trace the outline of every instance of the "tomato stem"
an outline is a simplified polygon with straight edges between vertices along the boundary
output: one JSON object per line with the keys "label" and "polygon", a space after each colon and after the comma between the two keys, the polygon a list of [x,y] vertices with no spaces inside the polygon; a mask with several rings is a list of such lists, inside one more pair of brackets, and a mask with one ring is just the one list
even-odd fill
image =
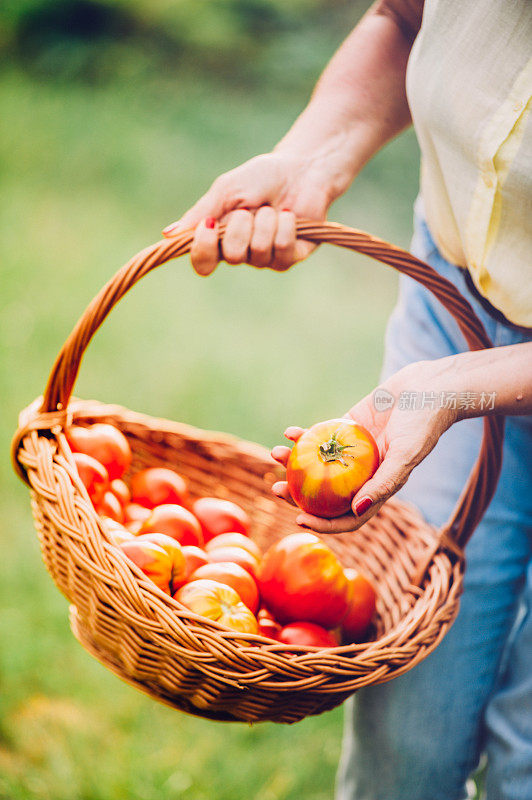
{"label": "tomato stem", "polygon": [[328,463],[336,461],[347,467],[348,463],[345,459],[346,456],[353,458],[352,454],[344,453],[344,451],[349,448],[356,447],[356,445],[341,445],[337,440],[335,431],[326,443],[319,445],[319,451],[321,456],[326,463]]}

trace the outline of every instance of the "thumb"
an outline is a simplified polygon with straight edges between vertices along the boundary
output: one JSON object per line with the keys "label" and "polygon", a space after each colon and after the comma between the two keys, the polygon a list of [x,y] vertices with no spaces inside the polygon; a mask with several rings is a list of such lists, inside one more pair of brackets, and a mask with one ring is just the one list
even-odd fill
{"label": "thumb", "polygon": [[415,465],[405,454],[399,451],[393,451],[390,447],[374,475],[363,485],[352,501],[352,509],[355,516],[368,518],[374,514],[382,504],[400,489],[407,481],[411,471]]}
{"label": "thumb", "polygon": [[167,237],[171,237],[175,235],[179,232],[188,228],[194,228],[204,219],[208,217],[214,217],[217,221],[228,211],[238,207],[228,196],[217,187],[216,182],[211,187],[180,219],[164,228],[162,232],[163,236]]}

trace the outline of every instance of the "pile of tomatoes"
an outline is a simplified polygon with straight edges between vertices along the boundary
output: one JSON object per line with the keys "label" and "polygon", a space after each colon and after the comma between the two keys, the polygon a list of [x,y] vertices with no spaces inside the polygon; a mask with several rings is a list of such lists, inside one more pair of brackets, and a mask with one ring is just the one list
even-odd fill
{"label": "pile of tomatoes", "polygon": [[130,473],[131,451],[126,437],[113,425],[98,423],[87,427],[71,426],[67,435],[79,476],[113,543],[161,589],[191,611],[239,632],[260,634],[285,644],[333,647],[346,642],[365,641],[375,609],[376,594],[371,584],[361,573],[343,567],[331,549],[314,534],[303,532],[286,536],[275,543],[264,553],[249,536],[250,522],[246,512],[233,502],[211,497],[191,499],[185,479],[171,468],[155,467]]}

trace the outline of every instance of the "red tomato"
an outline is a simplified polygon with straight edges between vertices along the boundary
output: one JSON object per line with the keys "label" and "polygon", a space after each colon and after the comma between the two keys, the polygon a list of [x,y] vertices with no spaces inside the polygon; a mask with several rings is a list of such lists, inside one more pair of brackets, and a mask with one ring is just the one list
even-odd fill
{"label": "red tomato", "polygon": [[331,549],[313,534],[301,532],[287,536],[272,545],[265,554],[261,563],[259,573],[259,590],[264,602],[273,615],[282,623],[306,621],[315,623],[327,628],[335,627],[347,611],[348,603],[348,582],[342,566]]}
{"label": "red tomato", "polygon": [[168,553],[161,547],[149,541],[145,541],[135,538],[134,540],[121,543],[119,547],[131,561],[137,565],[144,573],[149,578],[161,589],[170,595],[170,585],[172,574],[172,559]]}
{"label": "red tomato", "polygon": [[131,500],[131,495],[129,489],[127,485],[123,480],[119,479],[113,479],[110,484],[110,490],[117,498],[123,507],[129,504]]}
{"label": "red tomato", "polygon": [[267,609],[263,607],[259,611],[257,615],[259,629],[259,633],[264,636],[272,639],[277,640],[282,626],[278,623]]}
{"label": "red tomato", "polygon": [[96,509],[100,515],[109,517],[120,523],[124,521],[123,509],[119,501],[114,493],[110,491],[106,491],[102,499],[98,504]]}
{"label": "red tomato", "polygon": [[227,533],[216,536],[207,543],[205,548],[207,552],[211,552],[215,549],[221,547],[240,547],[246,550],[258,560],[262,559],[262,552],[256,543],[247,536],[239,533]]}
{"label": "red tomato", "polygon": [[163,533],[175,539],[183,545],[192,545],[201,546],[203,542],[203,536],[199,523],[192,513],[182,506],[175,504],[166,504],[157,506],[143,523],[140,530],[141,534],[154,532]]}
{"label": "red tomato", "polygon": [[259,601],[258,589],[255,581],[248,571],[236,563],[230,562],[221,562],[217,563],[209,563],[198,568],[189,578],[190,582],[200,579],[211,579],[232,587],[238,594],[240,598],[253,614],[257,612]]}
{"label": "red tomato", "polygon": [[108,488],[109,484],[108,474],[104,466],[95,459],[87,454],[75,452],[73,457],[79,476],[87,491],[92,502],[95,506],[99,504]]}
{"label": "red tomato", "polygon": [[192,573],[202,566],[209,563],[209,557],[204,550],[196,546],[191,545],[187,545],[182,547],[186,565],[185,577],[183,583],[187,581]]}
{"label": "red tomato", "polygon": [[348,609],[345,615],[341,621],[341,625],[345,638],[350,641],[360,641],[369,626],[375,611],[376,601],[376,593],[371,583],[365,576],[353,569],[347,567],[344,571],[349,582]]}
{"label": "red tomato", "polygon": [[136,473],[131,477],[131,492],[133,501],[148,508],[152,508],[164,504],[172,504],[185,505],[188,500],[188,491],[186,481],[176,472],[167,468],[149,468]]}
{"label": "red tomato", "polygon": [[249,572],[253,578],[256,578],[259,565],[259,561],[248,551],[240,547],[223,547],[216,548],[209,552],[210,563],[227,562],[232,562],[239,565]]}
{"label": "red tomato", "polygon": [[242,602],[237,592],[231,587],[213,580],[201,579],[188,583],[181,587],[174,596],[177,601],[195,613],[222,624],[231,629],[242,632],[256,634],[258,630],[257,620],[246,605]]}
{"label": "red tomato", "polygon": [[110,480],[120,478],[129,467],[132,455],[128,441],[122,432],[112,425],[97,423],[88,427],[72,426],[66,432],[67,438],[73,452],[79,452],[91,456],[101,463],[106,468]]}
{"label": "red tomato", "polygon": [[317,516],[329,518],[337,517],[350,511],[352,499],[363,485],[375,472],[379,464],[379,452],[373,436],[362,426],[349,419],[335,419],[318,423],[307,430],[294,445],[288,460],[286,476],[290,493],[295,503],[304,511]]}
{"label": "red tomato", "polygon": [[283,627],[277,637],[278,641],[286,644],[321,647],[337,647],[338,643],[330,632],[324,628],[316,624],[308,622],[294,622]]}
{"label": "red tomato", "polygon": [[125,518],[127,522],[138,521],[143,522],[148,519],[151,513],[151,510],[139,504],[135,503],[129,503],[124,507],[124,512]]}
{"label": "red tomato", "polygon": [[247,535],[249,530],[249,518],[242,508],[230,501],[209,497],[203,497],[193,502],[192,511],[200,522],[203,532],[205,543],[222,533],[236,532]]}
{"label": "red tomato", "polygon": [[171,584],[171,592],[184,582],[186,574],[186,562],[182,547],[175,539],[161,533],[148,533],[137,537],[136,541],[146,541],[151,542],[157,545],[167,552],[172,561]]}

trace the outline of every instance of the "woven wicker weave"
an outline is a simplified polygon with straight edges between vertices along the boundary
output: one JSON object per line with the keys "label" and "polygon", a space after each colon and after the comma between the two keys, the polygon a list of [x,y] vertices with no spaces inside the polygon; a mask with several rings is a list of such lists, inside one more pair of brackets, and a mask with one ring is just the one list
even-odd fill
{"label": "woven wicker weave", "polygon": [[[371,642],[325,650],[284,645],[259,636],[236,633],[192,613],[157,588],[111,542],[77,474],[64,431],[71,422],[108,421],[124,431],[133,451],[132,470],[153,465],[172,466],[187,478],[192,496],[206,495],[232,499],[247,511],[252,521],[252,537],[263,547],[297,529],[294,510],[271,493],[270,486],[279,476],[279,468],[264,448],[223,434],[209,432],[92,401],[72,400],[71,394],[84,351],[111,309],[139,279],[156,267],[190,250],[192,230],[143,250],[108,282],[81,317],[56,359],[44,396],[23,411],[13,443],[14,469],[30,485],[32,506],[46,568],[71,604],[70,620],[73,632],[86,649],[125,680],[159,700],[188,712],[211,719],[292,722],[334,707],[362,686],[387,681],[413,667],[437,646],[457,615],[464,571],[463,548],[493,495],[501,464],[503,418],[485,417],[481,453],[449,521],[439,531],[427,524],[416,510],[392,498],[358,533],[330,535],[325,538],[345,566],[360,567],[378,587],[377,619]],[[327,242],[367,254],[413,277],[433,292],[455,318],[472,350],[492,345],[467,301],[430,267],[404,251],[367,234],[336,224],[298,221],[298,237],[317,243]]]}

